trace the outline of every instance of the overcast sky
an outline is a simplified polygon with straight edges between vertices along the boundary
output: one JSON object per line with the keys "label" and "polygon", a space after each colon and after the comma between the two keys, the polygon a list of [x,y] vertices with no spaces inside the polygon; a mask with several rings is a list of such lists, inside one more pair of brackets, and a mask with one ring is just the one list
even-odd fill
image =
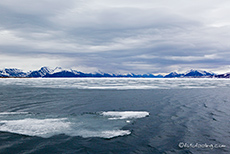
{"label": "overcast sky", "polygon": [[173,71],[183,72],[193,68],[211,71],[217,73],[230,72],[230,0],[118,0],[10,0],[0,0],[0,68],[9,67],[16,67],[26,71],[34,69],[38,69],[43,66],[70,68],[77,69],[84,72],[92,72],[97,71],[119,73],[129,72],[138,73],[167,73]]}

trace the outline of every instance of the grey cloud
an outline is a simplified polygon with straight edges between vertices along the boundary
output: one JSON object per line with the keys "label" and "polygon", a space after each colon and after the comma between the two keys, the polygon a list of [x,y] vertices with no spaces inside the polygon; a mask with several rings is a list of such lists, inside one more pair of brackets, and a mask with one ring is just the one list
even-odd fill
{"label": "grey cloud", "polygon": [[76,1],[72,0],[62,1],[61,0],[53,1],[44,0],[37,2],[26,0],[12,1],[14,0],[2,0],[0,3],[0,55],[7,55],[13,57],[32,57],[47,56],[46,60],[48,65],[48,59],[54,57],[60,60],[60,66],[73,67],[78,66],[82,68],[91,68],[108,72],[112,71],[117,72],[138,72],[142,73],[149,72],[164,72],[176,70],[182,70],[186,68],[208,69],[219,70],[216,68],[227,68],[229,53],[229,39],[230,21],[226,15],[229,11],[229,2],[227,1],[208,0],[191,2],[168,0],[157,1],[145,0],[141,2],[136,0],[129,0],[125,1],[117,0],[108,1],[102,0]]}

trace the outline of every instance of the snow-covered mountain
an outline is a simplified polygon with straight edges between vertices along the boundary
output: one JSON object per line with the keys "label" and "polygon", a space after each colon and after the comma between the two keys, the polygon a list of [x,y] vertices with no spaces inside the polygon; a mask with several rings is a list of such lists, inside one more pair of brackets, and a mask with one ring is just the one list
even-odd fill
{"label": "snow-covered mountain", "polygon": [[0,77],[8,77],[9,76],[8,72],[7,74],[5,70],[0,70]]}
{"label": "snow-covered mountain", "polygon": [[230,78],[230,73],[227,73],[223,74],[215,75],[212,77],[219,78]]}
{"label": "snow-covered mountain", "polygon": [[156,75],[156,76],[152,74],[136,74],[132,73],[122,74],[118,74],[106,73],[99,71],[100,72],[88,73],[84,73],[76,70],[68,69],[64,69],[60,67],[57,67],[54,69],[53,70],[47,67],[42,67],[42,68],[38,70],[32,71],[29,73],[28,73],[27,77],[45,77],[43,78],[50,77],[54,78],[57,77],[133,77],[138,78],[142,77],[149,78],[161,78],[164,76],[160,75]]}
{"label": "snow-covered mountain", "polygon": [[73,71],[69,70],[67,70],[60,68],[62,67],[57,67],[54,69],[53,70],[48,67],[43,67],[38,70],[32,71],[26,76],[31,77],[63,77],[61,76],[70,77],[67,74]]}
{"label": "snow-covered mountain", "polygon": [[205,77],[210,77],[215,75],[214,73],[200,70],[196,70],[192,69],[187,72],[180,74],[176,72],[172,72],[164,76],[166,78],[170,78],[181,77],[179,78],[183,77],[190,78]]}
{"label": "snow-covered mountain", "polygon": [[19,69],[15,68],[7,68],[0,70],[0,77],[32,77],[36,78],[38,77],[49,78],[53,77],[51,78],[57,77],[55,78],[62,77],[121,77],[140,78],[205,78],[209,77],[216,78],[230,78],[230,73],[223,74],[217,75],[211,72],[196,70],[191,69],[191,70],[185,73],[182,73],[172,72],[164,76],[159,74],[160,75],[146,74],[137,74],[131,73],[123,74],[119,73],[119,74],[106,73],[99,71],[100,72],[90,73],[84,73],[76,70],[70,69],[64,69],[60,67],[56,67],[55,69],[51,69],[47,67],[43,67],[38,70],[31,71],[26,73]]}
{"label": "snow-covered mountain", "polygon": [[0,77],[26,77],[27,75],[28,74],[19,69],[15,68],[6,68],[2,70],[0,70]]}
{"label": "snow-covered mountain", "polygon": [[166,78],[172,78],[179,77],[183,77],[183,74],[179,74],[176,72],[172,72],[164,76]]}
{"label": "snow-covered mountain", "polygon": [[190,71],[185,73],[184,76],[185,77],[200,77],[209,76],[216,75],[214,73],[200,70],[195,70],[191,69]]}
{"label": "snow-covered mountain", "polygon": [[42,77],[48,74],[50,74],[54,71],[47,67],[42,67],[40,70],[32,71],[26,76],[31,77]]}

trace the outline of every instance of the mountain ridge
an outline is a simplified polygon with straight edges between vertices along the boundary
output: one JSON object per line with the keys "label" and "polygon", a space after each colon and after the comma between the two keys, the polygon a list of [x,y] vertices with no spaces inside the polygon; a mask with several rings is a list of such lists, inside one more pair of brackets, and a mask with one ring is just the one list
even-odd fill
{"label": "mountain ridge", "polygon": [[0,77],[22,77],[27,78],[25,77],[36,78],[51,78],[72,77],[118,77],[139,78],[230,78],[230,73],[220,74],[216,74],[212,72],[202,71],[204,70],[198,70],[192,69],[184,73],[171,72],[171,73],[165,75],[157,74],[159,75],[154,75],[150,73],[146,74],[136,74],[132,73],[122,74],[116,74],[100,72],[90,73],[86,73],[79,71],[71,69],[64,69],[60,67],[56,67],[55,69],[51,69],[48,67],[43,66],[38,70],[36,70],[27,72],[23,72],[22,70],[15,68],[10,68],[0,69]]}

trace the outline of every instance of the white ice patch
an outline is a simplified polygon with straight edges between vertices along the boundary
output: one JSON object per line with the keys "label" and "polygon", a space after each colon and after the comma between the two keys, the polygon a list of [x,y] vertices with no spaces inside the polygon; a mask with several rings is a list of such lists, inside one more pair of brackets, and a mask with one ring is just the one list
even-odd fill
{"label": "white ice patch", "polygon": [[109,119],[113,120],[120,119],[133,119],[142,118],[148,116],[149,116],[149,112],[143,111],[108,111],[106,112],[105,112],[100,113],[104,116],[108,116],[109,118]]}
{"label": "white ice patch", "polygon": [[2,131],[20,134],[32,136],[38,136],[46,138],[54,135],[63,133],[63,130],[67,130],[70,129],[70,122],[68,122],[66,118],[56,119],[35,119],[27,118],[29,119],[13,120],[6,120],[0,121],[0,131]]}
{"label": "white ice patch", "polygon": [[61,134],[65,134],[71,136],[80,136],[85,138],[90,137],[94,137],[111,138],[119,136],[122,136],[131,134],[132,133],[128,130],[122,130],[118,129],[110,130],[103,129],[102,125],[100,130],[96,130],[87,129],[83,127],[76,127],[77,124],[76,124],[69,122],[67,118],[55,119],[32,119],[28,118],[30,119],[12,120],[6,120],[0,121],[0,131],[9,132],[13,133],[26,135],[31,136],[37,136],[45,138],[48,138],[55,135]]}
{"label": "white ice patch", "polygon": [[[128,130],[114,130],[98,131],[85,131],[87,130],[80,132],[76,132],[78,133],[74,135],[77,136],[81,136],[85,138],[90,137],[98,137],[107,138],[111,138],[119,136],[123,136],[131,134],[132,133]],[[79,135],[80,134],[82,135]]]}
{"label": "white ice patch", "polygon": [[130,130],[123,130],[122,128],[132,121],[138,118],[148,117],[149,113],[144,111],[109,111],[107,112],[101,112],[93,114],[86,114],[75,116],[59,117],[47,116],[49,115],[34,114],[26,112],[0,112],[0,131],[26,135],[31,136],[36,136],[40,137],[47,138],[51,137],[55,135],[64,134],[70,136],[80,136],[85,138],[92,137],[110,138],[127,135],[131,134]]}

